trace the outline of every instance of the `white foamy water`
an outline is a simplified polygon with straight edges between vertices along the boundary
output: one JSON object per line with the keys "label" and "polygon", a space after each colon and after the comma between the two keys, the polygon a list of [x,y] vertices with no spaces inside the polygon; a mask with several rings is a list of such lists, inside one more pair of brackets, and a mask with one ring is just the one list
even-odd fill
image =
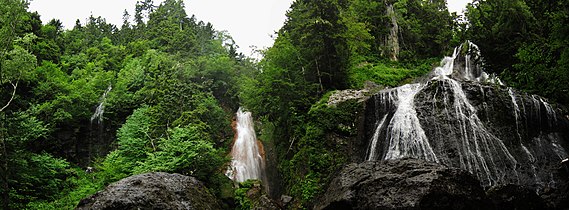
{"label": "white foamy water", "polygon": [[262,152],[262,146],[257,140],[254,128],[254,124],[251,112],[247,112],[240,108],[236,114],[237,118],[237,124],[236,128],[237,132],[237,137],[231,151],[232,160],[230,168],[226,174],[229,177],[233,180],[239,182],[243,182],[249,179],[256,179],[261,180],[264,168],[264,158]]}

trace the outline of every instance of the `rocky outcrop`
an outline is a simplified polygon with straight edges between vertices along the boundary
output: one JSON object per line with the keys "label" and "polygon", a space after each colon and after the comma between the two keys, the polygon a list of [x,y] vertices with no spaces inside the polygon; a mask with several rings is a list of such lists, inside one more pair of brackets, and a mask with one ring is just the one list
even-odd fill
{"label": "rocky outcrop", "polygon": [[370,90],[365,89],[359,90],[355,90],[350,89],[346,90],[339,90],[335,92],[329,97],[328,102],[328,106],[336,106],[340,103],[350,100],[356,100],[360,102],[362,102],[368,99],[370,94]]}
{"label": "rocky outcrop", "polygon": [[[328,105],[334,107],[346,106],[347,102],[363,102],[363,113],[357,113],[361,118],[352,118],[354,123],[344,123],[337,126],[354,124],[357,135],[337,135],[327,134],[326,142],[332,142],[336,145],[351,145],[349,150],[338,149],[334,150],[347,155],[349,164],[330,181],[318,201],[314,202],[317,209],[546,209],[569,209],[569,110],[542,97],[526,93],[504,85],[496,76],[486,74],[480,66],[481,57],[474,44],[468,42],[463,46],[455,49],[453,56],[444,58],[439,67],[417,83],[371,92],[347,90],[337,92],[329,98]],[[334,111],[332,116],[325,116],[327,120],[342,116]]]}
{"label": "rocky outcrop", "polygon": [[[421,159],[464,170],[474,175],[485,189],[513,185],[530,190],[543,199],[547,206],[554,208],[567,208],[569,204],[567,193],[569,177],[561,162],[569,157],[569,112],[565,107],[550,102],[542,97],[522,92],[506,86],[496,77],[485,73],[477,63],[480,59],[480,53],[460,54],[464,51],[460,46],[451,57],[445,57],[440,66],[434,69],[427,80],[394,88],[382,90],[366,101],[364,135],[368,150],[360,153],[365,160],[391,160],[405,158]],[[471,43],[467,43],[468,49],[476,51],[477,47]]]}
{"label": "rocky outcrop", "polygon": [[495,209],[548,209],[547,205],[543,199],[537,195],[535,191],[518,185],[513,185],[509,184],[511,185],[496,186],[487,191],[487,196],[493,201]]}
{"label": "rocky outcrop", "polygon": [[110,185],[103,190],[89,197],[82,200],[76,208],[81,210],[86,209],[194,209],[198,210],[215,209],[222,209],[216,199],[200,181],[192,177],[176,174],[171,174],[158,172],[144,174],[128,177]]}
{"label": "rocky outcrop", "polygon": [[492,206],[490,200],[486,197],[483,189],[475,178],[468,172],[458,169],[451,169],[435,163],[414,159],[400,159],[402,160],[379,161],[371,161],[358,164],[349,164],[336,176],[314,209],[486,209]]}
{"label": "rocky outcrop", "polygon": [[[423,91],[416,96],[415,105],[423,128],[440,162],[448,166],[463,168],[477,175],[481,182],[488,187],[496,185],[515,184],[526,186],[535,189],[540,193],[546,189],[559,188],[558,184],[567,181],[567,176],[561,169],[561,161],[568,156],[566,151],[569,135],[569,121],[561,117],[567,113],[563,107],[548,103],[546,99],[518,91],[504,86],[492,85],[483,85],[471,82],[461,82],[461,87],[467,100],[476,111],[469,114],[476,116],[476,120],[469,118],[459,118],[451,86],[447,81],[433,81],[427,85]],[[469,169],[465,146],[471,146],[469,151],[480,152],[484,159],[478,158],[477,161],[484,161],[488,169],[483,173],[478,173],[474,166]],[[479,144],[479,149],[475,149],[476,143],[489,143],[489,148],[484,144]],[[478,127],[473,127],[472,123],[479,123]],[[476,139],[488,140],[475,142]],[[483,134],[477,136],[475,132]]]}

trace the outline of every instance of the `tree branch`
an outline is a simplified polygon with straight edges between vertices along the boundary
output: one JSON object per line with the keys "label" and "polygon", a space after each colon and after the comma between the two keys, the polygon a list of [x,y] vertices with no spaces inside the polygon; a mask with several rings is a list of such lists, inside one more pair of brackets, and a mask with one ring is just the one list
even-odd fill
{"label": "tree branch", "polygon": [[13,90],[13,92],[11,97],[10,99],[5,106],[0,109],[0,113],[1,112],[9,106],[13,100],[15,96],[16,91],[18,84],[18,83],[17,81],[14,85],[12,82]]}

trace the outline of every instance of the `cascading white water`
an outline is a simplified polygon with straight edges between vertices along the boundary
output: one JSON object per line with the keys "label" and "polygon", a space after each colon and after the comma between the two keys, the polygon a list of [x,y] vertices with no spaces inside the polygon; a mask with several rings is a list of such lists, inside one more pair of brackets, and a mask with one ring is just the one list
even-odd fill
{"label": "cascading white water", "polygon": [[[500,167],[506,166],[509,169],[513,169],[514,175],[517,176],[515,169],[517,162],[515,158],[510,153],[502,141],[490,133],[478,116],[475,108],[468,100],[461,85],[458,81],[444,76],[441,81],[448,83],[453,93],[452,97],[444,96],[447,98],[455,98],[452,104],[455,112],[455,116],[459,122],[460,132],[459,138],[461,147],[459,153],[460,167],[467,170],[472,173],[478,175],[481,180],[487,181],[489,185],[499,182],[503,173]],[[495,154],[501,154],[501,160],[496,160]],[[502,162],[499,164],[496,162]]]}
{"label": "cascading white water", "polygon": [[[448,95],[444,91],[444,98],[449,100],[454,99],[452,102],[455,117],[458,120],[460,131],[459,153],[460,167],[476,175],[483,181],[490,185],[503,181],[504,167],[511,169],[516,177],[518,176],[515,169],[517,162],[502,141],[491,133],[477,115],[477,111],[469,101],[465,94],[461,84],[456,80],[450,77],[454,69],[454,65],[445,65],[437,68],[444,68],[434,73],[444,72],[446,74],[437,74],[433,80],[441,81],[449,85],[453,94],[452,97]],[[472,72],[469,53],[465,57],[465,71],[462,75],[461,79],[468,80],[483,81],[502,85],[502,82],[495,76],[490,77],[484,72]],[[477,46],[467,41],[469,49],[475,49],[474,56],[480,57]],[[463,46],[455,48],[452,58],[454,62]],[[500,154],[502,157],[494,157],[495,154]]]}
{"label": "cascading white water", "polygon": [[389,124],[387,139],[388,141],[388,150],[384,157],[385,160],[396,159],[407,157],[422,158],[429,161],[438,162],[437,158],[433,151],[423,130],[420,124],[413,104],[415,95],[424,87],[420,84],[409,84],[397,88],[397,108]]}
{"label": "cascading white water", "polygon": [[[555,109],[541,97],[527,94],[521,95],[508,87],[506,94],[511,100],[512,112],[500,118],[507,121],[510,115],[515,122],[511,137],[497,137],[493,132],[498,131],[498,135],[503,134],[490,119],[496,119],[489,114],[497,107],[487,107],[486,96],[485,89],[489,90],[490,97],[496,97],[497,92],[504,90],[504,85],[498,77],[485,73],[480,66],[481,56],[477,46],[467,41],[465,45],[455,48],[452,56],[446,57],[441,61],[441,65],[433,70],[431,80],[424,84],[412,84],[390,89],[383,90],[374,97],[376,110],[374,130],[370,140],[366,160],[371,161],[381,159],[417,158],[461,168],[472,173],[486,186],[498,184],[526,182],[531,179],[533,184],[542,186],[553,181],[552,176],[541,171],[549,161],[555,162],[558,158],[544,159],[544,155],[554,154],[561,160],[567,157],[567,153],[557,141],[558,137],[553,133],[529,133],[528,129],[538,126],[537,130],[550,129],[556,126],[558,119]],[[478,86],[482,100],[473,105],[468,97],[481,98],[472,87]],[[462,47],[468,47],[466,55],[461,57]],[[424,122],[433,122],[432,127],[422,127]],[[462,86],[469,87],[468,96]],[[427,101],[416,101],[415,96]],[[420,119],[416,110],[422,110]],[[432,91],[433,96],[423,95]],[[483,122],[478,114],[488,121]],[[415,108],[415,103],[423,105]],[[423,107],[432,103],[432,107]],[[435,113],[424,113],[429,110]],[[429,92],[424,92],[428,87]]]}
{"label": "cascading white water", "polygon": [[380,133],[385,123],[387,116],[387,114],[386,114],[377,125],[376,128],[376,129],[372,137],[372,141],[370,147],[370,149],[368,153],[368,157],[367,160],[370,161],[377,159],[377,155],[378,157],[376,146],[377,148],[379,137],[380,139]]}
{"label": "cascading white water", "polygon": [[520,115],[519,117],[520,110],[518,105],[516,99],[515,95],[512,89],[513,88],[508,88],[508,92],[512,101],[512,103],[514,107],[513,114],[514,112],[516,127],[516,132],[519,139],[521,142],[522,138],[519,129]]}
{"label": "cascading white water", "polygon": [[92,122],[96,119],[99,124],[102,123],[105,105],[105,102],[108,94],[112,89],[112,85],[109,85],[108,87],[103,94],[100,99],[100,102],[91,118],[91,122]]}
{"label": "cascading white water", "polygon": [[249,179],[256,179],[260,180],[263,179],[264,159],[262,144],[257,140],[254,128],[254,124],[251,112],[247,112],[240,108],[236,114],[237,126],[236,124],[237,137],[231,151],[232,160],[230,168],[227,172],[226,175],[236,182],[243,182]]}

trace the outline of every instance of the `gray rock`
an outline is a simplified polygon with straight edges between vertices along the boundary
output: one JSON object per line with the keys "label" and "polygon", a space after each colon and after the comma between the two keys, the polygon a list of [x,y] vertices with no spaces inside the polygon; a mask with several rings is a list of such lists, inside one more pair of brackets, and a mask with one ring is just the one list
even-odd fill
{"label": "gray rock", "polygon": [[360,90],[355,90],[350,89],[346,90],[340,90],[333,93],[329,98],[328,102],[328,106],[335,106],[340,103],[350,100],[357,100],[361,102],[362,102],[368,99],[370,94],[370,90],[366,89]]}
{"label": "gray rock", "polygon": [[358,164],[349,164],[333,179],[327,190],[316,205],[314,209],[485,209],[491,207],[491,203],[477,180],[469,173],[463,170],[450,168],[434,163],[413,159],[403,159],[388,161],[371,161]]}
{"label": "gray rock", "polygon": [[280,200],[280,201],[284,207],[288,206],[288,205],[292,200],[293,198],[291,196],[285,195],[281,195]]}
{"label": "gray rock", "polygon": [[549,209],[543,199],[537,195],[535,191],[518,185],[505,185],[493,187],[486,193],[493,202],[496,209],[516,209],[520,210],[525,209]]}
{"label": "gray rock", "polygon": [[[569,112],[565,107],[552,103],[541,97],[496,84],[483,84],[471,81],[460,81],[460,91],[455,90],[449,81],[434,80],[429,82],[415,95],[413,106],[429,144],[439,163],[451,167],[466,170],[473,174],[487,190],[492,187],[514,184],[532,190],[546,201],[547,206],[553,208],[569,208],[569,195],[566,190],[569,186],[569,170],[564,170],[561,161],[569,156],[569,122],[565,117]],[[373,96],[366,102],[364,134],[364,144],[369,145],[380,120],[384,117],[386,122],[391,122],[397,107],[395,103],[389,101],[389,96],[395,96],[395,90],[385,90]],[[390,125],[386,123],[379,132],[376,152],[378,159],[384,158],[389,149]],[[465,99],[474,111],[472,111],[458,100],[460,95],[464,95]],[[369,151],[361,151],[362,157],[365,158]]]}
{"label": "gray rock", "polygon": [[216,199],[200,181],[195,178],[178,174],[172,174],[157,172],[137,175],[126,178],[110,185],[103,190],[89,197],[82,200],[76,208],[81,210],[86,209],[197,209],[201,210],[212,209],[222,209]]}

